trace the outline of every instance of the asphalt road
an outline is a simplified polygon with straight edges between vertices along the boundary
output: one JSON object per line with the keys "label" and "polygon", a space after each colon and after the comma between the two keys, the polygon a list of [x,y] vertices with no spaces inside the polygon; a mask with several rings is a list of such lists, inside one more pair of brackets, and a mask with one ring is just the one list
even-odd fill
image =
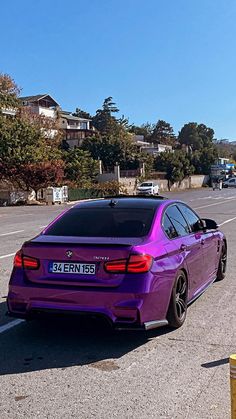
{"label": "asphalt road", "polygon": [[228,239],[229,249],[228,270],[226,280],[215,283],[196,301],[189,307],[187,319],[183,327],[175,331],[165,328],[152,331],[147,334],[140,332],[120,332],[113,333],[98,323],[82,325],[76,322],[58,321],[19,323],[5,316],[6,307],[5,298],[14,253],[19,249],[23,241],[34,236],[66,207],[59,206],[47,207],[30,207],[0,208],[0,361],[0,419],[37,418],[72,418],[87,419],[117,418],[121,419],[132,418],[144,419],[151,418],[228,419],[230,414],[229,371],[228,358],[230,354],[236,352],[236,292],[235,280],[236,264],[235,254],[236,248],[236,190],[213,191],[209,189],[164,194],[187,201],[203,217],[213,218],[220,224]]}

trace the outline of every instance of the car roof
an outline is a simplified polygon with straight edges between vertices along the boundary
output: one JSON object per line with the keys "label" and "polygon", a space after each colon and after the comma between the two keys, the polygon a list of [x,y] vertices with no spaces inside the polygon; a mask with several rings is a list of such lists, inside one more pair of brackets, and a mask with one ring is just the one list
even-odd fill
{"label": "car roof", "polygon": [[77,204],[72,208],[85,208],[87,209],[96,207],[97,208],[107,208],[108,206],[112,207],[121,208],[142,208],[153,209],[158,208],[164,204],[172,202],[176,202],[161,196],[154,197],[140,196],[133,195],[135,196],[118,195],[120,196],[110,196],[105,198],[88,201],[84,201]]}

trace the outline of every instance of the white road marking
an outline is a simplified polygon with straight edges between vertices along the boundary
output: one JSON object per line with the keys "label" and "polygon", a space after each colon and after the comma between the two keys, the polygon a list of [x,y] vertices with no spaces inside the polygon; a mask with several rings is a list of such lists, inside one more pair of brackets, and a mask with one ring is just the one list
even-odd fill
{"label": "white road marking", "polygon": [[221,226],[232,221],[236,220],[236,217],[234,217],[225,221],[218,225]]}
{"label": "white road marking", "polygon": [[191,199],[190,198],[189,202],[193,202],[199,200],[213,199],[212,198],[212,196],[205,196],[207,197],[202,197]]}
{"label": "white road marking", "polygon": [[46,225],[42,226],[39,226],[39,228],[44,228],[48,226]]}
{"label": "white road marking", "polygon": [[[200,198],[197,199],[200,200],[204,200],[208,199],[215,200],[223,199],[227,200],[231,199],[236,198],[235,194],[234,196],[224,196],[220,195],[218,196],[212,196]],[[194,199],[190,201],[195,201],[195,199]]]}
{"label": "white road marking", "polygon": [[3,259],[9,257],[14,256],[16,252],[13,253],[0,256],[0,259]]}
{"label": "white road marking", "polygon": [[26,231],[24,230],[20,230],[11,232],[7,233],[4,233],[0,234],[0,236],[4,236],[20,233]]}
{"label": "white road marking", "polygon": [[[14,214],[14,217],[21,217],[19,216],[23,217],[21,216],[28,217],[26,216],[36,215],[33,213],[29,213],[25,212],[24,214]],[[3,214],[5,215],[9,215],[11,218],[12,214]]]}
{"label": "white road marking", "polygon": [[15,320],[10,322],[0,327],[0,334],[20,324],[25,321],[21,319],[17,319]]}
{"label": "white road marking", "polygon": [[[211,204],[206,205],[198,207],[193,208],[195,209],[195,210],[209,207],[222,204],[226,203],[225,199],[224,201],[220,202],[218,202]],[[228,200],[227,199],[227,203],[231,201],[234,201],[236,198]]]}

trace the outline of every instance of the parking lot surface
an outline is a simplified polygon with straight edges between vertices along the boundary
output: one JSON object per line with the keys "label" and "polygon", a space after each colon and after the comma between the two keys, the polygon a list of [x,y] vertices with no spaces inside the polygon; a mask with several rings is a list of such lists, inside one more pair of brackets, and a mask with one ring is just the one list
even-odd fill
{"label": "parking lot surface", "polygon": [[205,189],[171,193],[165,193],[166,196],[180,199],[186,202],[203,217],[215,219],[228,238],[228,267],[226,279],[213,285],[196,301],[189,307],[186,321],[182,328],[173,331],[167,328],[159,329],[148,332],[113,332],[99,323],[59,320],[24,322],[5,317],[6,307],[5,297],[14,254],[24,241],[36,235],[54,218],[69,206],[36,207],[0,207],[0,346],[0,391],[1,419],[10,418],[78,418],[82,419],[99,418],[154,418],[158,419],[171,418],[228,419],[230,414],[229,371],[228,358],[230,354],[236,352],[236,287],[235,283],[236,263],[236,190],[213,190]]}

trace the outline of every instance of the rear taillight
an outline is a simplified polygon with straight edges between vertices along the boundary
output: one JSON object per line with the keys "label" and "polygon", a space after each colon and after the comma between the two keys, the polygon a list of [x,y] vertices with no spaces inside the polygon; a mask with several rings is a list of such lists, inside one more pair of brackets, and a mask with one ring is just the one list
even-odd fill
{"label": "rear taillight", "polygon": [[104,267],[107,272],[112,273],[144,273],[149,271],[152,265],[153,260],[152,256],[148,255],[131,255],[129,259],[123,259],[110,261],[105,263]]}
{"label": "rear taillight", "polygon": [[23,267],[22,259],[22,255],[21,251],[18,251],[15,255],[14,259],[13,266],[19,268],[19,267]]}
{"label": "rear taillight", "polygon": [[131,255],[127,266],[127,272],[132,273],[144,273],[149,271],[152,265],[153,260],[152,256],[148,255]]}
{"label": "rear taillight", "polygon": [[115,260],[107,262],[106,262],[104,266],[106,271],[112,273],[124,273],[126,272],[127,260],[128,259],[121,259],[119,260]]}
{"label": "rear taillight", "polygon": [[26,256],[23,256],[23,266],[26,270],[27,269],[35,270],[39,268],[39,264],[40,264],[38,259]]}
{"label": "rear taillight", "polygon": [[15,256],[14,259],[14,267],[21,268],[29,269],[34,270],[38,269],[40,264],[39,260],[36,258],[31,257],[22,255],[22,251],[18,251]]}

